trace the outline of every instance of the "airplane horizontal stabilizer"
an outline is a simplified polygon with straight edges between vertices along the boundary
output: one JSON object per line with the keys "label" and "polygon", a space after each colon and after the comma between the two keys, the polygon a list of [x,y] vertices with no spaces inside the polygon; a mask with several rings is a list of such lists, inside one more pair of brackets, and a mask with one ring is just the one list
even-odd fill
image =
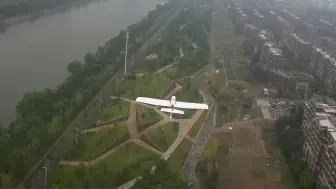
{"label": "airplane horizontal stabilizer", "polygon": [[184,113],[185,112],[177,109],[165,108],[161,108],[162,113],[163,112],[166,112],[178,114],[182,114],[183,116]]}

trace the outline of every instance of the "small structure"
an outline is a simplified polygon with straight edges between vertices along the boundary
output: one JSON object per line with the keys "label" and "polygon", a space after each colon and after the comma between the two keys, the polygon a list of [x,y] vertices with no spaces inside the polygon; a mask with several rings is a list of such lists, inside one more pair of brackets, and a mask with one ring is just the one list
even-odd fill
{"label": "small structure", "polygon": [[149,54],[151,55],[146,56],[146,60],[153,60],[158,58],[158,55],[154,53]]}
{"label": "small structure", "polygon": [[263,94],[266,96],[270,95],[269,94],[269,90],[267,88],[263,88]]}

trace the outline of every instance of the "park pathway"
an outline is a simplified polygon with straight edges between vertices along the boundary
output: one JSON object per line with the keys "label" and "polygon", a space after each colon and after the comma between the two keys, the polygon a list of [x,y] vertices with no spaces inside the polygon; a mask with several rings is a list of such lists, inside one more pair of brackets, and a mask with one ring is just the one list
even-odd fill
{"label": "park pathway", "polygon": [[[161,159],[167,161],[172,154],[177,148],[184,139],[187,134],[190,130],[195,124],[204,111],[205,110],[197,110],[195,114],[189,119],[169,119],[169,116],[165,114],[162,116],[168,118],[168,122],[175,122],[179,123],[179,132],[177,137],[173,143],[171,145],[162,155]],[[141,179],[140,175],[139,177],[135,178],[124,184],[118,187],[117,189],[130,189],[135,183],[137,179]],[[210,99],[204,94],[206,93],[201,92],[201,94],[203,98],[203,103],[207,103],[206,99]],[[157,127],[163,123],[162,119],[161,121],[157,123],[159,125],[150,127],[152,129],[156,127]],[[156,108],[153,109],[157,110]]]}
{"label": "park pathway", "polygon": [[112,149],[92,160],[88,161],[72,161],[62,160],[58,163],[61,165],[72,166],[90,166],[94,165],[107,157],[130,142],[132,141],[130,140],[127,141]]}
{"label": "park pathway", "polygon": [[200,158],[203,150],[206,144],[208,139],[211,134],[214,127],[215,108],[214,105],[212,105],[208,114],[205,121],[202,126],[188,155],[184,163],[182,170],[182,175],[183,179],[186,183],[191,189],[200,189],[200,185],[198,181],[195,173],[195,169]]}
{"label": "park pathway", "polygon": [[129,110],[129,116],[127,122],[127,126],[129,133],[131,137],[132,138],[136,139],[140,138],[139,134],[137,130],[137,115],[136,104],[133,102],[131,102]]}

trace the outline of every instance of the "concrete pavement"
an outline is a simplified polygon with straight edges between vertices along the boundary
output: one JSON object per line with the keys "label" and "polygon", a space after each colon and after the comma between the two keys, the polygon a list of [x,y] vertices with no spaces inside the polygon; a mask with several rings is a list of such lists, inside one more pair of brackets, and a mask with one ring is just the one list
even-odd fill
{"label": "concrete pavement", "polygon": [[215,109],[215,105],[212,105],[209,112],[207,117],[196,138],[194,143],[186,159],[182,169],[182,175],[183,179],[191,189],[200,189],[200,185],[197,179],[195,172],[194,172],[201,155],[209,137],[211,134],[214,127]]}

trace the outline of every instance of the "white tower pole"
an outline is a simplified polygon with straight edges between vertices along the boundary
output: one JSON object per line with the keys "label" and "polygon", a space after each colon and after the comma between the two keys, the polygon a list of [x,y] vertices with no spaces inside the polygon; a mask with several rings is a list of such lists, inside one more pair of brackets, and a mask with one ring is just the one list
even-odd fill
{"label": "white tower pole", "polygon": [[127,70],[127,61],[128,47],[128,43],[129,33],[130,32],[126,31],[126,40],[125,55],[125,65],[124,72],[124,76],[126,76]]}

